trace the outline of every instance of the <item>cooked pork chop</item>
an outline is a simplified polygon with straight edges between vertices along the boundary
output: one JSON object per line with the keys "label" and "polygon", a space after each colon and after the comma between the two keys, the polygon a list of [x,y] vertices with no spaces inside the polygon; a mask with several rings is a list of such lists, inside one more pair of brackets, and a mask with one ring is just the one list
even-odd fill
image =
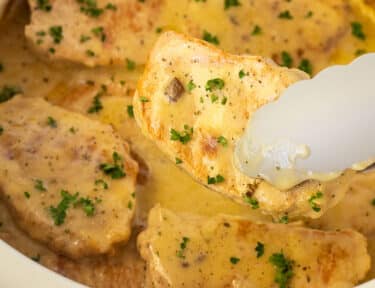
{"label": "cooked pork chop", "polygon": [[149,216],[149,228],[138,237],[138,244],[141,255],[146,261],[148,278],[146,287],[260,287],[296,287],[300,288],[309,287],[351,287],[360,280],[364,278],[370,266],[370,259],[367,253],[365,238],[360,234],[352,230],[346,230],[331,232],[324,232],[290,225],[276,224],[257,224],[245,219],[231,216],[217,216],[213,218],[207,218],[185,215],[177,215],[167,210],[157,207],[152,210]]}
{"label": "cooked pork chop", "polygon": [[250,53],[270,57],[282,64],[284,55],[291,56],[288,65],[305,67],[306,71],[315,72],[327,65],[337,50],[337,44],[345,38],[347,42],[356,45],[354,39],[351,35],[350,19],[352,19],[352,4],[344,0],[318,0],[280,1],[276,0],[264,1],[242,1],[225,7],[224,0],[207,1],[175,0],[149,0],[145,1],[133,0],[29,0],[32,14],[30,25],[26,29],[26,35],[38,50],[55,59],[66,59],[83,63],[90,66],[114,64],[127,65],[128,59],[138,64],[143,65],[149,52],[161,31],[171,29],[213,42],[227,51],[234,53]]}
{"label": "cooked pork chop", "polygon": [[200,41],[171,32],[163,34],[152,51],[144,73],[139,82],[134,100],[134,109],[136,118],[144,134],[156,142],[162,150],[201,183],[255,209],[259,208],[266,213],[271,214],[277,217],[302,215],[314,218],[318,217],[342,198],[347,190],[346,181],[350,178],[348,174],[331,182],[321,183],[311,180],[287,191],[280,191],[264,181],[250,178],[243,174],[235,167],[233,158],[235,144],[242,134],[253,112],[266,103],[276,100],[287,87],[297,81],[309,78],[306,74],[298,70],[279,67],[271,60],[254,56],[236,56],[225,53]]}
{"label": "cooked pork chop", "polygon": [[112,127],[54,106],[41,99],[17,97],[0,105],[0,196],[10,208],[19,226],[33,238],[39,240],[58,252],[74,258],[108,252],[113,249],[115,244],[127,241],[130,235],[130,228],[135,206],[134,191],[138,167],[136,162],[130,157],[128,145],[113,131]]}
{"label": "cooked pork chop", "polygon": [[45,1],[43,6],[40,1],[29,0],[32,13],[31,24],[26,27],[26,36],[31,39],[34,45],[53,57],[71,60],[83,63],[87,66],[117,64],[128,65],[131,70],[133,63],[144,63],[149,51],[146,47],[150,47],[157,37],[153,23],[156,19],[150,16],[159,14],[160,0],[148,0],[146,5],[138,0],[99,0],[95,1],[75,0],[65,0]]}

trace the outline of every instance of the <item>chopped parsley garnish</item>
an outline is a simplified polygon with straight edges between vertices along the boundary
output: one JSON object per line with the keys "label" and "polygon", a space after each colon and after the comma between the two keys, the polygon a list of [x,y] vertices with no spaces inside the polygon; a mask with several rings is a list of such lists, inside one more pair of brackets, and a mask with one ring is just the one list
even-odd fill
{"label": "chopped parsley garnish", "polygon": [[127,108],[127,113],[130,118],[134,118],[134,110],[133,105],[128,105]]}
{"label": "chopped parsley garnish", "polygon": [[286,67],[291,68],[293,63],[293,60],[291,56],[288,52],[284,51],[282,51],[281,56],[281,61],[282,59],[281,66],[282,66]]}
{"label": "chopped parsley garnish", "polygon": [[85,35],[81,35],[80,38],[80,43],[84,43],[92,39],[90,38],[92,37]]}
{"label": "chopped parsley garnish", "polygon": [[260,242],[257,242],[257,247],[256,245],[255,250],[257,254],[257,258],[259,258],[264,255],[264,244]]}
{"label": "chopped parsley garnish", "polygon": [[50,214],[54,221],[55,225],[59,226],[63,224],[65,220],[66,216],[66,212],[70,205],[76,202],[78,197],[78,191],[76,194],[72,195],[67,191],[63,190],[60,192],[62,199],[57,206],[58,207],[50,206],[49,210]]}
{"label": "chopped parsley garnish", "polygon": [[371,203],[374,207],[375,205],[375,197],[374,199],[372,199]]}
{"label": "chopped parsley garnish", "polygon": [[44,187],[43,181],[39,179],[36,179],[34,182],[34,188],[40,191],[43,191],[44,192],[48,190]]}
{"label": "chopped parsley garnish", "polygon": [[228,143],[228,141],[224,136],[220,136],[217,138],[217,142],[221,144],[222,146],[227,147]]}
{"label": "chopped parsley garnish", "polygon": [[70,133],[75,134],[77,131],[78,130],[74,127],[70,127],[69,130]]}
{"label": "chopped parsley garnish", "polygon": [[131,71],[135,70],[136,66],[136,63],[130,59],[127,58],[126,61],[127,68],[130,72]]}
{"label": "chopped parsley garnish", "polygon": [[262,30],[260,26],[256,25],[255,25],[251,34],[252,35],[254,36],[262,34]]}
{"label": "chopped parsley garnish", "polygon": [[278,15],[278,18],[283,19],[289,19],[287,20],[293,19],[293,17],[290,12],[289,10],[286,10],[282,12]]}
{"label": "chopped parsley garnish", "polygon": [[48,49],[49,53],[53,54],[57,51],[52,47]]}
{"label": "chopped parsley garnish", "polygon": [[159,34],[163,31],[163,28],[159,27],[157,27],[155,31],[158,35]]}
{"label": "chopped parsley garnish", "polygon": [[355,53],[355,56],[359,56],[364,54],[368,52],[364,49],[357,49]]}
{"label": "chopped parsley garnish", "polygon": [[41,258],[40,254],[35,255],[37,256],[30,257],[32,261],[33,260],[35,262],[40,262],[40,258]]}
{"label": "chopped parsley garnish", "polygon": [[139,98],[142,103],[145,103],[151,101],[149,99],[143,96],[142,96]]}
{"label": "chopped parsley garnish", "polygon": [[241,6],[240,5],[242,4],[238,1],[240,0],[225,0],[224,2],[224,6],[225,10],[227,10],[231,7]]}
{"label": "chopped parsley garnish", "polygon": [[190,92],[196,88],[196,84],[192,81],[194,80],[190,80],[188,84],[187,85],[187,90]]}
{"label": "chopped parsley garnish", "polygon": [[225,81],[219,78],[215,78],[215,79],[208,80],[205,87],[206,91],[210,91],[211,92],[216,89],[221,90],[222,90],[225,85]]}
{"label": "chopped parsley garnish", "polygon": [[202,39],[206,41],[215,45],[219,45],[220,43],[220,42],[217,36],[212,35],[212,34],[205,30],[204,30]]}
{"label": "chopped parsley garnish", "polygon": [[123,178],[127,175],[126,174],[123,169],[124,169],[124,166],[122,162],[122,157],[116,152],[114,152],[112,156],[113,160],[114,163],[104,163],[99,166],[100,169],[107,175],[111,176],[112,179],[118,179]]}
{"label": "chopped parsley garnish", "polygon": [[9,100],[14,96],[17,94],[22,93],[22,89],[16,86],[10,86],[6,85],[2,87],[0,91],[0,103],[1,103],[5,102]]}
{"label": "chopped parsley garnish", "polygon": [[51,26],[49,29],[49,34],[52,38],[54,43],[57,44],[58,44],[62,41],[64,37],[63,34],[63,30],[62,26]]}
{"label": "chopped parsley garnish", "polygon": [[178,130],[172,129],[170,131],[170,140],[174,141],[178,141],[182,143],[182,144],[186,144],[191,140],[193,133],[193,128],[188,126],[189,125],[184,125],[184,130],[181,132],[176,131]]}
{"label": "chopped parsley garnish", "polygon": [[310,12],[309,10],[305,16],[305,18],[311,18],[313,15],[313,13],[310,9]]}
{"label": "chopped parsley garnish", "polygon": [[99,92],[93,99],[91,107],[89,108],[87,112],[90,114],[97,113],[103,109],[103,106],[101,102],[100,98],[102,94]]}
{"label": "chopped parsley garnish", "polygon": [[239,74],[239,78],[241,79],[245,77],[246,75],[246,73],[242,70],[240,70],[238,76]]}
{"label": "chopped parsley garnish", "polygon": [[105,7],[105,9],[110,10],[116,11],[117,10],[117,6],[116,5],[112,3],[108,3]]}
{"label": "chopped parsley garnish", "polygon": [[4,130],[4,129],[0,124],[0,136],[3,134]]}
{"label": "chopped parsley garnish", "polygon": [[279,223],[284,224],[288,224],[289,223],[289,219],[288,215],[286,215],[282,216],[279,220]]}
{"label": "chopped parsley garnish", "polygon": [[128,201],[128,208],[130,211],[133,207],[133,205],[132,201]]}
{"label": "chopped parsley garnish", "polygon": [[227,97],[224,96],[222,99],[221,104],[224,105],[227,103]]}
{"label": "chopped parsley garnish", "polygon": [[280,253],[276,253],[272,254],[269,258],[269,262],[275,267],[276,274],[275,275],[274,282],[278,284],[280,288],[287,288],[288,283],[293,276],[294,275],[293,270],[293,264],[294,262],[286,258],[282,252]]}
{"label": "chopped parsley garnish", "polygon": [[221,183],[225,181],[225,179],[222,175],[218,174],[217,176],[213,177],[208,176],[207,179],[207,184],[209,185]]}
{"label": "chopped parsley garnish", "polygon": [[85,52],[88,57],[94,57],[95,56],[95,52],[90,49],[87,49],[86,52]]}
{"label": "chopped parsley garnish", "polygon": [[30,197],[31,196],[29,192],[25,191],[24,194],[25,198],[29,199]]}
{"label": "chopped parsley garnish", "polygon": [[219,99],[219,98],[216,94],[212,94],[210,98],[211,98],[211,102],[214,103],[216,103]]}
{"label": "chopped parsley garnish", "polygon": [[87,198],[80,198],[79,200],[74,203],[74,207],[81,206],[87,217],[88,216],[93,216],[95,212],[95,205],[91,199]]}
{"label": "chopped parsley garnish", "polygon": [[356,37],[361,40],[365,40],[366,39],[366,35],[364,34],[362,24],[358,22],[352,22],[351,25],[352,31],[352,35]]}
{"label": "chopped parsley garnish", "polygon": [[183,162],[180,158],[176,157],[175,160],[175,162],[177,165],[183,163]]}
{"label": "chopped parsley garnish", "polygon": [[256,199],[246,194],[245,193],[244,198],[245,203],[249,204],[254,210],[259,208],[259,201]]}
{"label": "chopped parsley garnish", "polygon": [[95,181],[95,185],[102,185],[103,189],[107,190],[109,186],[108,185],[103,179],[99,179]]}
{"label": "chopped parsley garnish", "polygon": [[186,249],[187,245],[190,240],[188,237],[183,237],[181,242],[180,244],[180,248],[176,253],[177,257],[185,259],[183,258],[185,258],[184,251]]}
{"label": "chopped parsley garnish", "polygon": [[104,28],[101,26],[94,28],[90,31],[103,42],[105,42],[106,38],[106,34],[104,32]]}
{"label": "chopped parsley garnish", "polygon": [[96,0],[77,0],[77,2],[81,5],[80,7],[80,11],[86,15],[90,17],[96,18],[100,16],[104,11],[104,9],[99,8],[97,5]]}
{"label": "chopped parsley garnish", "polygon": [[57,122],[53,117],[49,116],[48,115],[47,121],[47,125],[51,127],[52,128],[57,128]]}
{"label": "chopped parsley garnish", "polygon": [[50,0],[37,0],[37,4],[36,9],[48,12],[52,10],[52,6],[49,1]]}
{"label": "chopped parsley garnish", "polygon": [[230,257],[230,262],[235,265],[236,264],[240,261],[240,259],[236,257]]}
{"label": "chopped parsley garnish", "polygon": [[311,62],[307,59],[302,59],[299,66],[298,65],[298,69],[299,69],[305,72],[310,75],[312,74],[312,70],[313,70]]}
{"label": "chopped parsley garnish", "polygon": [[319,191],[318,192],[310,197],[308,201],[312,209],[316,212],[317,212],[321,211],[321,207],[316,202],[316,200],[323,198],[323,193]]}

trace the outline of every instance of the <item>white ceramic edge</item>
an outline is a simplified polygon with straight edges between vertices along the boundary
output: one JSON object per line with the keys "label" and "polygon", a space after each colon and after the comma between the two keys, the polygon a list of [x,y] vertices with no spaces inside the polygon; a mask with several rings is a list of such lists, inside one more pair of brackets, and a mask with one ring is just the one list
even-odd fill
{"label": "white ceramic edge", "polygon": [[[0,241],[0,287],[5,288],[20,288],[27,287],[50,288],[50,287],[57,288],[87,288],[87,287],[62,276],[44,267],[25,256],[1,240]],[[375,288],[375,279],[357,287],[358,288]]]}
{"label": "white ceramic edge", "polygon": [[0,240],[0,288],[21,288],[26,287],[49,288],[51,287],[56,288],[84,288],[86,287],[60,275],[48,269],[28,258],[4,242]]}

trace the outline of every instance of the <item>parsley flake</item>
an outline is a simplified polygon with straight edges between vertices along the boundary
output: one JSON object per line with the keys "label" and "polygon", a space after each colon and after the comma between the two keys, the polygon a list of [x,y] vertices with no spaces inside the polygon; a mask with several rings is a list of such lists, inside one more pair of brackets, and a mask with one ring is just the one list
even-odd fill
{"label": "parsley flake", "polygon": [[52,38],[54,43],[57,44],[58,44],[62,41],[64,37],[63,34],[63,30],[62,26],[51,26],[49,29],[49,34]]}
{"label": "parsley flake", "polygon": [[308,201],[311,207],[315,212],[319,212],[321,211],[321,207],[316,202],[316,200],[323,198],[323,193],[319,191],[318,192],[310,197]]}
{"label": "parsley flake", "polygon": [[239,74],[239,78],[241,79],[245,77],[246,75],[246,73],[242,70],[240,70],[238,76]]}
{"label": "parsley flake", "polygon": [[293,60],[291,56],[288,52],[284,51],[282,51],[281,56],[282,61],[281,66],[282,66],[286,67],[291,68],[293,63]]}
{"label": "parsley flake", "polygon": [[7,101],[14,97],[17,94],[22,93],[22,89],[16,86],[12,86],[4,85],[0,90],[0,103],[6,102]]}
{"label": "parsley flake", "polygon": [[224,9],[227,10],[232,7],[234,7],[241,6],[241,2],[240,4],[239,0],[225,0],[224,3]]}
{"label": "parsley flake", "polygon": [[286,10],[282,12],[278,15],[278,18],[282,19],[286,19],[288,20],[293,19],[293,16],[291,14],[289,10]]}
{"label": "parsley flake", "polygon": [[217,36],[215,36],[208,32],[209,31],[204,30],[202,39],[210,43],[215,45],[219,45],[220,43],[220,42]]}
{"label": "parsley flake", "polygon": [[298,69],[299,69],[305,72],[310,75],[312,74],[312,70],[313,70],[311,62],[307,59],[302,59],[299,66],[298,65]]}
{"label": "parsley flake", "polygon": [[36,179],[34,182],[34,188],[38,190],[44,192],[48,190],[44,187],[43,181],[39,179]]}
{"label": "parsley flake", "polygon": [[254,36],[262,34],[262,30],[260,26],[256,25],[255,25],[251,34],[252,35]]}
{"label": "parsley flake", "polygon": [[220,78],[213,78],[215,79],[208,80],[205,87],[206,91],[212,92],[212,91],[217,89],[218,90],[222,90],[224,88],[225,84],[224,80]]}
{"label": "parsley flake", "polygon": [[231,257],[230,260],[231,263],[235,265],[236,264],[240,261],[240,259],[236,257]]}
{"label": "parsley flake", "polygon": [[228,143],[228,141],[224,136],[220,136],[217,138],[217,142],[221,144],[222,146],[227,147]]}
{"label": "parsley flake", "polygon": [[286,258],[282,252],[280,253],[276,253],[272,254],[269,258],[269,262],[275,267],[275,272],[276,272],[274,280],[275,283],[279,284],[279,288],[287,288],[287,285],[290,280],[293,276],[294,275],[293,270],[293,264],[294,262]]}
{"label": "parsley flake", "polygon": [[114,163],[104,163],[99,166],[100,169],[107,175],[111,176],[112,179],[118,179],[123,178],[127,175],[126,174],[123,169],[124,167],[123,163],[122,162],[122,157],[116,152],[114,152],[112,156],[113,160]]}
{"label": "parsley flake", "polygon": [[259,201],[256,199],[252,197],[247,194],[246,195],[245,193],[244,198],[245,203],[249,204],[252,208],[254,210],[259,208]]}
{"label": "parsley flake", "polygon": [[128,105],[127,108],[127,113],[130,118],[134,118],[134,110],[133,105]]}
{"label": "parsley flake", "polygon": [[67,211],[72,203],[75,203],[78,197],[78,191],[76,194],[72,195],[67,191],[63,190],[62,189],[60,193],[62,198],[62,199],[56,207],[52,206],[50,206],[49,210],[50,214],[53,219],[56,226],[59,226],[63,224],[65,220],[67,213]]}
{"label": "parsley flake", "polygon": [[105,42],[106,38],[106,34],[104,32],[104,28],[101,26],[94,28],[90,31],[103,42]]}
{"label": "parsley flake", "polygon": [[192,81],[194,80],[190,80],[188,84],[187,85],[187,90],[190,92],[196,88],[196,84]]}
{"label": "parsley flake", "polygon": [[52,128],[57,128],[57,122],[53,117],[49,116],[48,115],[47,121],[47,125],[51,127]]}
{"label": "parsley flake", "polygon": [[193,128],[188,126],[189,125],[184,125],[184,130],[181,132],[176,131],[178,130],[172,129],[170,131],[170,140],[174,141],[178,141],[182,143],[182,144],[186,144],[191,140],[193,133]]}
{"label": "parsley flake", "polygon": [[136,66],[136,63],[130,59],[127,58],[126,61],[127,68],[130,72],[131,71],[135,70]]}
{"label": "parsley flake", "polygon": [[89,108],[87,112],[90,114],[97,113],[103,109],[103,106],[100,99],[101,95],[101,93],[98,93],[93,99],[91,107]]}
{"label": "parsley flake", "polygon": [[225,179],[222,175],[218,174],[217,176],[213,177],[208,176],[207,179],[207,184],[209,185],[221,183],[225,181]]}
{"label": "parsley flake", "polygon": [[355,38],[356,37],[361,40],[365,40],[366,39],[366,35],[364,34],[362,24],[358,22],[352,22],[351,25],[352,30],[352,34]]}
{"label": "parsley flake", "polygon": [[257,254],[257,258],[259,258],[264,255],[264,244],[260,242],[257,242],[257,247],[256,245],[255,250]]}
{"label": "parsley flake", "polygon": [[183,237],[181,242],[180,243],[180,248],[176,253],[177,257],[184,259],[185,258],[184,251],[186,249],[187,245],[190,240],[188,237]]}
{"label": "parsley flake", "polygon": [[46,12],[50,12],[52,10],[52,6],[49,1],[50,0],[37,0],[37,4],[36,9],[41,10]]}
{"label": "parsley flake", "polygon": [[103,189],[107,190],[109,187],[107,183],[108,182],[106,182],[102,179],[98,179],[95,181],[95,185],[102,185]]}

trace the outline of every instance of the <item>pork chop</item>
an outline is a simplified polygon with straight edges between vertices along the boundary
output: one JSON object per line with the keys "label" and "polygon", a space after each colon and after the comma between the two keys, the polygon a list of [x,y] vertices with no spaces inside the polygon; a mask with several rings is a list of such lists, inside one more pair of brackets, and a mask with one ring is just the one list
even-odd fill
{"label": "pork chop", "polygon": [[135,203],[134,194],[138,165],[130,156],[128,145],[113,131],[112,127],[52,105],[42,99],[28,98],[18,96],[0,105],[0,158],[2,164],[0,168],[0,195],[10,209],[18,225],[33,238],[42,242],[58,252],[73,258],[110,252],[116,244],[126,242],[130,236],[132,219],[135,211]]}
{"label": "pork chop", "polygon": [[152,210],[149,216],[149,228],[138,237],[138,244],[141,255],[147,262],[147,287],[248,287],[291,287],[305,288],[310,287],[333,287],[338,288],[351,287],[365,277],[370,265],[370,259],[366,249],[366,240],[362,235],[352,230],[325,232],[290,225],[276,224],[257,224],[246,219],[232,216],[217,216],[209,218],[186,215],[176,215],[168,210],[157,207]]}

